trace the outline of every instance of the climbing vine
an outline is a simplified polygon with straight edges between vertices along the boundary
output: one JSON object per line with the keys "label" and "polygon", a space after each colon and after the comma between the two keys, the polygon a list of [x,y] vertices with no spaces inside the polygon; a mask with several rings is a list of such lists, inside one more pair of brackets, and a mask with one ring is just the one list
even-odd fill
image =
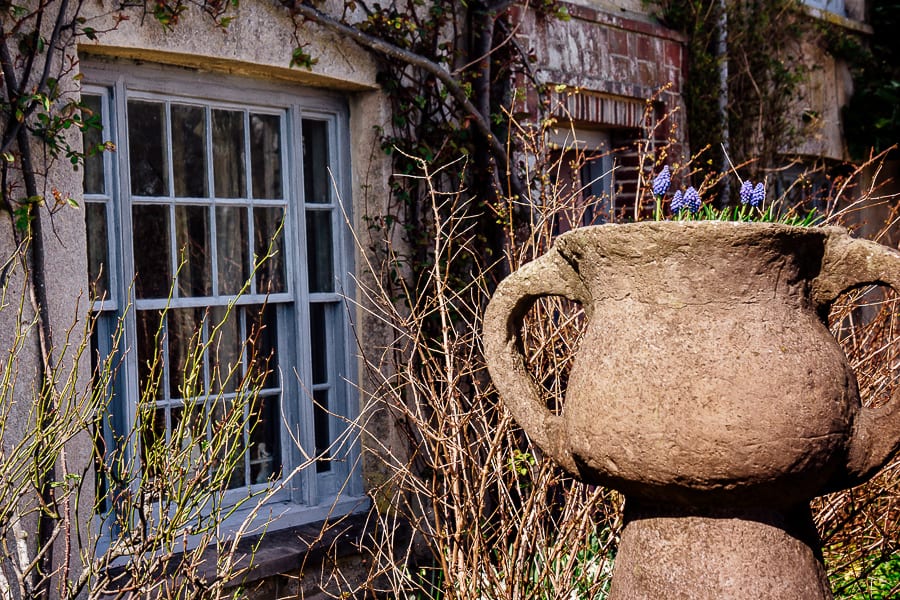
{"label": "climbing vine", "polygon": [[[390,181],[391,209],[366,216],[371,229],[401,230],[409,254],[399,257],[404,267],[391,272],[408,274],[406,285],[415,285],[433,267],[433,183],[445,190],[466,189],[460,209],[472,225],[457,243],[466,250],[458,255],[448,276],[466,286],[476,265],[495,264],[502,255],[507,199],[529,197],[529,183],[514,160],[516,143],[509,134],[509,112],[515,92],[511,87],[514,73],[528,73],[533,56],[516,42],[508,18],[509,0],[474,0],[463,4],[449,0],[394,0],[384,4],[358,0],[344,3],[344,13],[339,16],[324,11],[317,2],[286,2],[300,31],[310,21],[349,38],[373,52],[380,62],[378,78],[391,106],[391,126],[380,130],[382,150],[391,157],[394,169]],[[540,18],[568,18],[563,7],[554,0],[543,0],[528,7]],[[423,160],[441,176],[428,182],[408,176],[419,170]],[[315,60],[297,48],[306,61]]]}

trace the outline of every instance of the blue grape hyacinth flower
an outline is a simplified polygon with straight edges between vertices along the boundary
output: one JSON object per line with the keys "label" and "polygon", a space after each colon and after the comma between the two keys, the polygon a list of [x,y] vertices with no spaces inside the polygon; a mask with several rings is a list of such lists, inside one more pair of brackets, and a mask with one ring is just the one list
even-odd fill
{"label": "blue grape hyacinth flower", "polygon": [[683,193],[681,190],[677,190],[674,194],[671,201],[670,207],[672,214],[678,213],[682,208],[686,208],[683,199]]}
{"label": "blue grape hyacinth flower", "polygon": [[753,193],[753,184],[748,179],[742,183],[739,194],[741,204],[745,205],[751,202],[752,197]]}
{"label": "blue grape hyacinth flower", "polygon": [[689,187],[684,194],[683,200],[683,204],[691,213],[695,214],[700,210],[702,202],[698,191],[693,187]]}
{"label": "blue grape hyacinth flower", "polygon": [[750,205],[754,207],[760,207],[763,203],[765,199],[765,187],[763,183],[759,182],[754,188],[749,201]]}
{"label": "blue grape hyacinth flower", "polygon": [[664,196],[668,189],[671,182],[671,173],[668,165],[665,165],[661,171],[657,174],[652,183],[652,191],[655,197],[660,197]]}

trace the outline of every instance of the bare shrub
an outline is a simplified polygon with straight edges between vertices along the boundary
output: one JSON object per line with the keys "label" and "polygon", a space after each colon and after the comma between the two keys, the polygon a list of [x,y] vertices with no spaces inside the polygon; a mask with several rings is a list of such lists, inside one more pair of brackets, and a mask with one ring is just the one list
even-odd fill
{"label": "bare shrub", "polygon": [[[405,435],[403,446],[370,437],[366,451],[380,458],[384,475],[373,489],[372,532],[362,550],[372,559],[370,578],[363,588],[346,587],[347,593],[404,598],[605,598],[621,525],[622,497],[615,492],[578,483],[563,473],[533,445],[499,404],[484,367],[479,337],[481,313],[493,284],[494,264],[485,264],[467,207],[465,189],[446,192],[437,183],[443,174],[422,161],[420,178],[431,198],[430,265],[411,286],[400,276],[361,285],[371,318],[389,326],[396,342],[391,347],[362,349],[368,376],[378,384],[366,399],[371,407],[388,412]],[[871,483],[814,501],[829,571],[839,597],[863,597],[847,595],[897,551],[898,479],[900,460],[895,460]],[[585,203],[579,191],[561,186],[559,172],[574,167],[558,161],[579,159],[542,152],[547,162],[525,163],[526,179],[534,182],[536,200],[523,210],[521,198],[497,208],[497,216],[506,226],[505,255],[494,259],[512,269],[545,251],[564,222],[569,228],[584,223]],[[900,344],[896,344],[898,309],[892,296],[863,307],[855,295],[836,304],[832,318],[835,334],[848,353],[867,403],[896,390]],[[581,335],[582,315],[577,305],[545,298],[530,312],[524,334],[529,367],[535,380],[542,383],[548,407],[561,407],[567,374]],[[840,223],[863,198],[877,196],[877,188],[853,189],[863,171],[862,167],[834,185],[821,222]],[[403,265],[402,252],[387,240],[383,264],[372,272],[386,272],[382,265]],[[788,204],[790,189],[770,202],[781,208],[768,216],[803,214]],[[683,182],[694,176],[696,161],[684,161]],[[468,264],[470,277],[462,280],[453,265]],[[723,177],[700,175],[710,188]]]}

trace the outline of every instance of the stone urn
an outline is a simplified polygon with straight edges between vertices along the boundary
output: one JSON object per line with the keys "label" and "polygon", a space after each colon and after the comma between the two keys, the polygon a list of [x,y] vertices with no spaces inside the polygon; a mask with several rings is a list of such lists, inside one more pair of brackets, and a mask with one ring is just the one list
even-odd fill
{"label": "stone urn", "polygon": [[[653,222],[580,228],[560,236],[549,252],[513,273],[498,286],[484,317],[485,357],[501,398],[534,442],[580,481],[616,488],[625,494],[625,520],[609,600],[642,599],[826,599],[831,597],[808,504],[813,497],[865,481],[900,448],[900,396],[877,409],[861,407],[855,374],[826,324],[831,304],[842,292],[867,284],[883,284],[900,291],[900,253],[869,241],[853,239],[840,228],[798,228],[775,223]],[[587,327],[570,374],[562,412],[551,412],[525,367],[521,344],[522,319],[537,298],[560,295],[583,304]]]}

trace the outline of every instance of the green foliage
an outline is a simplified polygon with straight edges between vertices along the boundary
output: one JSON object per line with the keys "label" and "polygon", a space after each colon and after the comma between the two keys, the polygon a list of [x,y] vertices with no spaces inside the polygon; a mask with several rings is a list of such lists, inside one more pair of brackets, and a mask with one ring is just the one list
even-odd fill
{"label": "green foliage", "polygon": [[832,573],[831,584],[836,591],[835,600],[890,600],[900,594],[900,553],[895,553],[886,557],[878,554],[869,556],[851,569]]}
{"label": "green foliage", "polygon": [[705,220],[747,222],[770,222],[802,227],[814,226],[825,218],[813,208],[804,213],[798,213],[792,210],[779,211],[774,203],[763,209],[743,205],[718,208],[708,203],[703,205],[697,213],[692,213],[687,210],[681,210],[677,215],[673,216],[673,220]]}

